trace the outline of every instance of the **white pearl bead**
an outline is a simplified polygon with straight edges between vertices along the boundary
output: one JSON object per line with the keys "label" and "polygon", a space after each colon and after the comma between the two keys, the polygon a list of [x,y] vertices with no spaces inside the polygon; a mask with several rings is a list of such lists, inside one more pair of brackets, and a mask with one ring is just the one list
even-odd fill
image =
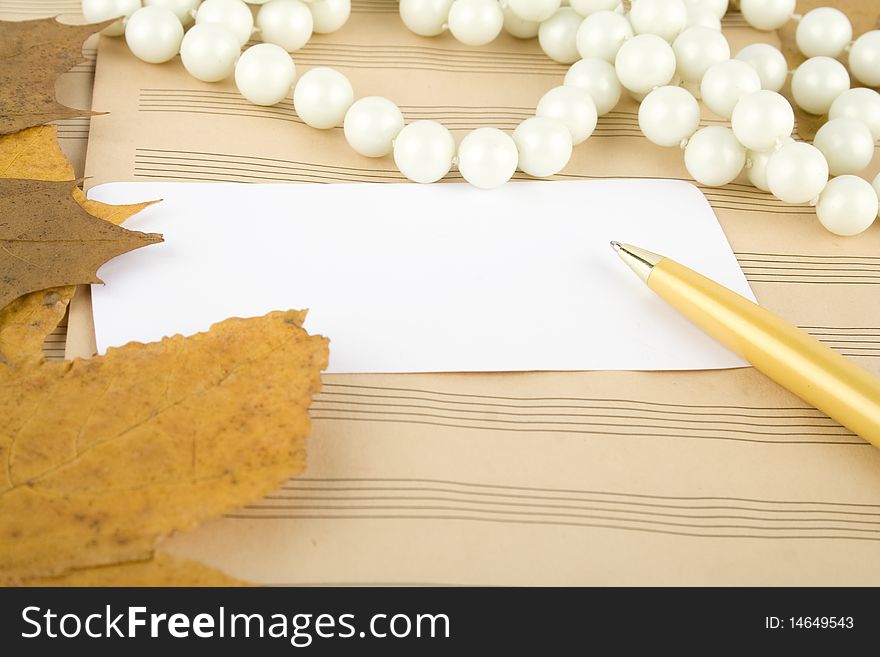
{"label": "white pearl bead", "polygon": [[274,105],[286,97],[290,91],[295,79],[296,73],[295,65],[289,54],[282,47],[272,44],[257,44],[244,51],[235,67],[235,83],[240,93],[251,102],[258,105]]}
{"label": "white pearl bead", "polygon": [[257,15],[256,24],[263,42],[275,44],[290,52],[300,49],[307,44],[312,35],[313,27],[313,19],[307,5],[299,0],[272,0],[261,6]]}
{"label": "white pearl bead", "polygon": [[[878,174],[874,179],[872,185],[875,191],[878,196],[878,200],[880,200],[880,174]],[[878,214],[880,214],[880,210],[878,210]]]}
{"label": "white pearl bead", "polygon": [[857,174],[866,168],[873,158],[874,154],[874,139],[868,127],[859,120],[851,118],[837,118],[829,121],[818,130],[813,143],[823,154],[828,162],[830,174],[834,176],[846,174]]}
{"label": "white pearl bead", "polygon": [[705,5],[697,3],[697,0],[685,0],[687,12],[687,27],[694,27],[696,26],[708,28],[718,32],[722,29],[720,16],[719,18],[712,9]]}
{"label": "white pearl bead", "polygon": [[569,7],[562,7],[553,16],[540,24],[538,38],[542,50],[552,59],[558,62],[568,64],[575,62],[580,58],[577,46],[577,34],[583,19],[579,14]]}
{"label": "white pearl bead", "polygon": [[207,82],[214,82],[226,79],[233,73],[235,65],[240,55],[240,45],[234,34],[222,25],[206,23],[194,26],[187,31],[183,38],[180,49],[181,60],[188,73],[197,79]]}
{"label": "white pearl bead", "polygon": [[540,23],[523,19],[516,14],[508,5],[503,8],[504,19],[503,26],[506,31],[515,37],[521,39],[530,39],[536,37],[539,31]]}
{"label": "white pearl bead", "polygon": [[327,67],[316,67],[307,72],[300,78],[295,87],[293,97],[294,108],[300,118],[309,126],[320,129],[329,129],[340,125],[353,102],[353,88],[346,76],[334,69]]}
{"label": "white pearl bead", "polygon": [[794,112],[788,101],[776,92],[761,90],[742,97],[737,103],[731,116],[732,128],[738,140],[749,150],[762,151],[773,149],[780,140],[790,136],[794,128]]}
{"label": "white pearl bead", "polygon": [[559,8],[561,3],[560,0],[508,0],[508,4],[513,12],[523,19],[528,21],[541,22],[546,20],[552,16]]}
{"label": "white pearl bead", "polygon": [[601,11],[613,11],[621,4],[621,0],[570,0],[569,5],[582,16],[587,17]]}
{"label": "white pearl bead", "polygon": [[785,203],[800,204],[814,201],[828,182],[829,170],[828,165],[823,154],[814,146],[800,142],[791,142],[781,146],[768,160],[766,174],[768,188],[772,194]]}
{"label": "white pearl bead", "polygon": [[846,68],[838,61],[828,57],[821,56],[808,59],[795,70],[791,84],[792,95],[798,106],[807,112],[818,115],[827,113],[835,99],[850,88],[850,79]]}
{"label": "white pearl bead", "polygon": [[666,85],[671,81],[675,73],[676,62],[674,53],[670,45],[660,37],[652,34],[642,34],[627,40],[620,49],[615,60],[615,70],[622,85],[630,91],[645,94],[655,87]]}
{"label": "white pearl bead", "polygon": [[451,168],[455,154],[455,142],[449,130],[439,123],[433,121],[421,120],[405,126],[394,140],[393,153],[395,162],[399,170],[411,181],[421,183],[430,183],[435,182],[447,174]]}
{"label": "white pearl bead", "polygon": [[697,101],[692,94],[680,87],[666,86],[656,88],[647,95],[639,107],[638,118],[640,129],[650,142],[665,147],[678,146],[696,132],[700,119],[700,109]]}
{"label": "white pearl bead", "polygon": [[690,27],[683,31],[675,40],[672,45],[676,60],[678,76],[686,82],[699,83],[708,69],[711,65],[730,60],[730,48],[727,40],[721,33],[705,27]]}
{"label": "white pearl bead", "polygon": [[785,83],[788,75],[788,64],[785,57],[779,49],[767,44],[758,43],[747,46],[736,55],[736,59],[745,62],[754,68],[761,80],[761,88],[779,93]]}
{"label": "white pearl bead", "polygon": [[127,20],[125,30],[126,43],[133,54],[141,60],[151,63],[163,63],[175,57],[179,52],[183,34],[183,27],[178,19],[171,10],[158,7],[144,7],[134,12]]}
{"label": "white pearl bead", "polygon": [[716,63],[708,69],[703,77],[700,87],[700,94],[704,103],[712,112],[721,117],[730,118],[737,103],[743,97],[761,90],[761,83],[758,73],[746,63],[736,59]]}
{"label": "white pearl bead", "polygon": [[833,119],[845,117],[860,120],[869,128],[875,141],[880,139],[880,94],[874,90],[861,87],[857,87],[846,91],[835,100],[829,111],[829,119]]}
{"label": "white pearl bead", "polygon": [[542,117],[533,117],[522,122],[512,134],[519,154],[519,169],[534,177],[547,177],[559,173],[566,165],[571,157],[572,149],[571,133],[561,121]]}
{"label": "white pearl bead", "polygon": [[757,153],[753,151],[747,151],[747,160],[746,167],[747,177],[753,186],[762,191],[769,192],[769,187],[767,186],[766,173],[766,166],[772,153],[768,152],[761,153]]}
{"label": "white pearl bead", "polygon": [[488,44],[496,38],[502,29],[504,20],[502,11],[496,0],[455,0],[450,10],[448,21],[450,30],[455,39],[466,45],[477,46]]}
{"label": "white pearl bead", "polygon": [[872,87],[880,87],[880,30],[873,30],[861,35],[852,46],[849,53],[849,66],[855,78],[864,85]]}
{"label": "white pearl bead", "polygon": [[[767,163],[774,153],[774,151],[757,152],[749,150],[747,153],[747,159],[746,170],[749,181],[757,188],[766,192],[770,191],[767,181],[766,171]],[[783,139],[783,143],[792,143],[794,140],[790,138]]]}
{"label": "white pearl bead", "polygon": [[613,66],[605,60],[596,58],[581,59],[571,66],[564,79],[564,84],[581,88],[588,92],[593,99],[599,116],[605,115],[615,107],[620,99],[622,88]]}
{"label": "white pearl bead", "polygon": [[796,0],[740,0],[740,10],[747,22],[756,29],[767,31],[776,30],[785,25],[794,13],[796,6]]}
{"label": "white pearl bead", "polygon": [[509,135],[495,128],[479,128],[467,134],[458,147],[458,169],[467,182],[481,189],[492,189],[500,186],[509,181],[516,169],[518,162],[518,152],[514,141]]}
{"label": "white pearl bead", "polygon": [[613,64],[618,52],[625,41],[635,36],[628,20],[623,16],[617,13],[609,11],[600,11],[588,16],[579,27],[576,37],[576,46],[581,57],[585,59],[590,58],[599,58]]}
{"label": "white pearl bead", "polygon": [[245,45],[249,40],[253,31],[253,17],[250,10],[246,4],[240,0],[205,0],[200,6],[196,15],[196,23],[218,23],[226,27],[235,34],[241,46]]}
{"label": "white pearl bead", "polygon": [[727,12],[729,4],[729,0],[686,0],[686,4],[690,6],[700,7],[708,11],[713,15],[720,20]]}
{"label": "white pearl bead", "polygon": [[349,144],[356,152],[368,157],[381,157],[391,153],[393,146],[393,141],[404,127],[404,118],[398,107],[391,101],[383,97],[372,96],[362,98],[353,103],[344,118],[344,134]]}
{"label": "white pearl bead", "polygon": [[[118,16],[127,17],[142,7],[140,0],[82,0],[81,7],[82,14],[88,23],[102,22]],[[109,36],[121,36],[125,30],[124,22],[120,20],[103,29],[102,34]]]}
{"label": "white pearl bead", "polygon": [[721,186],[732,182],[742,170],[745,164],[746,152],[729,128],[718,126],[710,126],[698,130],[690,139],[685,149],[685,166],[692,177],[698,182],[707,186]]}
{"label": "white pearl bead", "polygon": [[581,143],[591,136],[596,126],[598,113],[592,97],[586,90],[572,86],[558,86],[546,92],[537,105],[536,116],[541,117],[556,119],[564,123],[571,133],[572,143],[576,145]]}
{"label": "white pearl bead", "polygon": [[831,179],[820,196],[816,209],[819,222],[832,233],[842,236],[852,236],[863,232],[874,222],[878,215],[878,196],[871,184],[857,176],[846,175]]}
{"label": "white pearl bead", "polygon": [[829,7],[821,7],[809,11],[798,24],[796,31],[796,43],[802,54],[806,57],[824,56],[837,57],[841,54],[852,39],[852,26],[846,15],[837,9]]}
{"label": "white pearl bead", "polygon": [[351,0],[309,0],[308,6],[313,16],[313,32],[322,34],[331,33],[340,29],[347,21],[351,12]]}
{"label": "white pearl bead", "polygon": [[400,18],[409,30],[416,34],[428,37],[436,36],[444,32],[453,0],[400,0],[399,9]]}
{"label": "white pearl bead", "polygon": [[631,23],[636,34],[652,34],[657,35],[670,43],[683,31],[687,24],[687,10],[682,0],[633,0],[629,17]]}
{"label": "white pearl bead", "polygon": [[201,0],[144,0],[144,6],[156,6],[165,8],[171,10],[177,17],[183,26],[186,27],[193,23],[194,19],[193,14],[201,2]]}

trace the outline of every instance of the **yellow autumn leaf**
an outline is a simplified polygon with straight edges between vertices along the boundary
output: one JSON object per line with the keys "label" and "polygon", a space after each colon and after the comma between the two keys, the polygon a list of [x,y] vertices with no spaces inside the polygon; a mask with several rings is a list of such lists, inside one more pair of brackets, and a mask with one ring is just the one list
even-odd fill
{"label": "yellow autumn leaf", "polygon": [[45,338],[60,322],[75,291],[75,286],[65,286],[42,291],[33,292],[18,298],[0,310],[0,364],[22,364],[26,362],[38,362],[43,359],[42,348]]}
{"label": "yellow autumn leaf", "polygon": [[13,583],[31,578],[63,574],[73,569],[149,558],[158,539],[261,498],[303,468],[309,421],[307,410],[327,362],[327,341],[300,328],[306,313],[288,310],[253,319],[228,319],[207,332],[187,338],[179,336],[148,345],[133,343],[88,360],[0,366],[0,462],[6,466],[0,477],[0,582]]}
{"label": "yellow autumn leaf", "polygon": [[[42,342],[62,318],[76,288],[68,286],[25,294],[0,310],[0,460],[6,475],[0,475],[0,583],[48,586],[83,586],[242,585],[214,569],[152,550],[162,537],[260,497],[302,469],[310,398],[319,387],[319,374],[327,359],[326,339],[308,336],[300,327],[304,313],[288,312],[250,320],[229,320],[202,335],[112,350],[105,356],[71,363],[43,361]],[[74,173],[57,143],[54,126],[29,129],[0,138],[0,177],[68,182]],[[88,200],[75,188],[74,199],[92,215],[117,225],[150,203],[116,207]]]}
{"label": "yellow autumn leaf", "polygon": [[135,561],[83,569],[76,569],[64,575],[32,579],[25,582],[26,586],[46,586],[103,587],[114,586],[137,587],[179,586],[198,587],[233,587],[248,585],[217,570],[199,563],[174,557],[162,552],[157,551],[152,559],[144,561]]}
{"label": "yellow autumn leaf", "polygon": [[57,142],[55,126],[41,126],[23,130],[14,134],[0,136],[0,177],[55,181],[74,180],[74,169],[67,159]]}

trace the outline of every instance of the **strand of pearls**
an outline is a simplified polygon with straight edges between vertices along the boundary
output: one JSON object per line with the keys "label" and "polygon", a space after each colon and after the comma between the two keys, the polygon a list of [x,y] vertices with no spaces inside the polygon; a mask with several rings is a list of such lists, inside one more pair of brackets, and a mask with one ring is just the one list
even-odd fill
{"label": "strand of pearls", "polygon": [[[550,90],[537,103],[535,116],[522,122],[510,136],[494,128],[480,128],[466,135],[457,148],[449,130],[437,122],[422,120],[406,125],[398,106],[381,96],[355,99],[351,85],[342,73],[326,67],[313,68],[296,82],[296,67],[289,53],[303,47],[313,34],[338,30],[348,19],[351,0],[247,0],[260,6],[256,14],[241,0],[143,0],[83,0],[83,13],[90,22],[123,15],[126,19],[105,29],[106,35],[124,34],[130,50],[142,60],[159,64],[180,54],[184,67],[196,78],[213,83],[233,75],[240,93],[254,104],[273,105],[292,93],[295,110],[306,124],[321,129],[343,126],[345,137],[355,151],[370,158],[392,154],[401,173],[414,182],[429,183],[443,178],[455,164],[465,179],[479,188],[494,188],[507,182],[518,168],[533,177],[550,177],[565,168],[575,146],[590,138],[600,117],[615,108],[624,90],[640,102],[638,121],[641,131],[653,144],[683,148],[685,168],[696,181],[709,187],[729,184],[745,169],[750,183],[787,203],[812,203],[823,226],[839,236],[863,232],[878,216],[880,176],[871,184],[857,175],[870,163],[880,131],[880,94],[868,87],[880,86],[880,29],[853,39],[852,26],[843,12],[826,7],[795,15],[796,0],[740,0],[739,7],[747,23],[759,30],[777,30],[790,20],[797,20],[796,43],[807,59],[792,73],[791,89],[794,102],[807,113],[829,116],[811,144],[793,141],[794,110],[780,92],[790,74],[781,51],[764,43],[747,46],[733,57],[720,28],[729,0],[633,0],[627,13],[619,0],[399,0],[399,16],[415,34],[432,38],[448,30],[460,43],[476,46],[490,43],[504,30],[521,39],[537,38],[542,50],[555,61],[570,65],[563,84]],[[699,99],[714,113],[731,123],[700,128]],[[256,31],[263,42],[240,52]],[[865,87],[851,88],[850,74]],[[838,60],[847,55],[849,70]]]}

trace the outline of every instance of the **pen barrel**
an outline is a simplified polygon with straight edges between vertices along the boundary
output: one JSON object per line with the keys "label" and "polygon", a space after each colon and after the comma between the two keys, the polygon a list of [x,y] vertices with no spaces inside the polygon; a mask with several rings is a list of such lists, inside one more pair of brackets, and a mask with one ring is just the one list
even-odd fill
{"label": "pen barrel", "polygon": [[874,445],[880,447],[880,380],[807,334],[756,304],[711,280],[669,259],[663,259],[653,267],[647,282],[650,288],[700,328],[753,365],[758,370]]}

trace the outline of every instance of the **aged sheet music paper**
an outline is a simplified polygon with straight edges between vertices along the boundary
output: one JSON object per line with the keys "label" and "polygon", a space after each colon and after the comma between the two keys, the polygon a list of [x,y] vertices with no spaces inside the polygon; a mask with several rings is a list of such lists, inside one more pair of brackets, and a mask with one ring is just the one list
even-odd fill
{"label": "aged sheet music paper", "polygon": [[720,373],[611,373],[445,376],[330,376],[312,411],[314,422],[307,472],[261,502],[163,544],[176,554],[200,559],[247,579],[267,583],[402,583],[486,585],[589,584],[867,584],[880,582],[876,559],[880,485],[880,453],[748,369]]}
{"label": "aged sheet music paper", "polygon": [[[424,375],[329,375],[314,407],[308,471],[262,502],[165,544],[176,554],[197,558],[241,577],[266,583],[590,584],[880,584],[880,563],[874,558],[880,536],[880,453],[751,370],[725,372]],[[231,83],[204,85],[185,75],[178,61],[157,67],[139,63],[118,40],[101,40],[94,108],[112,113],[94,118],[87,169],[91,185],[112,181],[189,180],[284,182],[401,181],[391,159],[367,160],[349,151],[340,130],[318,132],[301,125],[288,100],[275,108],[257,108],[238,97]],[[337,34],[317,37],[295,57],[301,72],[314,65],[336,66],[351,78],[357,95],[388,95],[408,117],[441,119],[460,138],[467,130],[486,125],[510,130],[531,113],[540,94],[560,83],[565,68],[549,61],[533,42],[523,44],[506,37],[480,50],[457,46],[449,37],[421,40],[401,27],[393,0],[354,0],[352,20]],[[852,239],[835,238],[819,227],[811,208],[784,205],[740,181],[719,189],[704,189],[760,302],[880,374],[880,226]],[[599,126],[559,178],[650,177],[687,178],[680,151],[652,146],[638,133],[635,102],[625,99]],[[738,13],[724,19],[733,52],[755,39],[776,42],[776,36],[747,29]],[[72,354],[89,352],[88,330],[72,334]]]}

